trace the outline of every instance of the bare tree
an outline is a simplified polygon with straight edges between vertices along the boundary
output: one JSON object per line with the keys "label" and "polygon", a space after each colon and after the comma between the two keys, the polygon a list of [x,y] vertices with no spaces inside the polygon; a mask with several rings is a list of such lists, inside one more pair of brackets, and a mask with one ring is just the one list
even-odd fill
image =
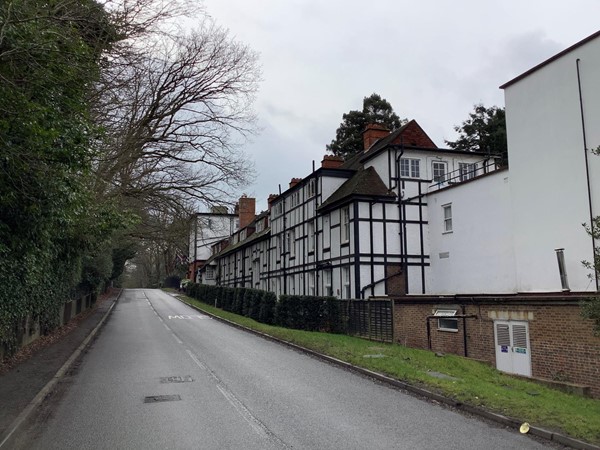
{"label": "bare tree", "polygon": [[[99,176],[96,188],[98,194],[122,199],[129,206],[166,210],[180,210],[195,202],[211,204],[232,198],[232,190],[246,184],[253,173],[252,165],[238,147],[254,130],[255,117],[251,108],[260,75],[256,55],[247,47],[232,40],[226,31],[216,26],[208,19],[204,19],[196,30],[186,32],[158,31],[155,21],[143,18],[141,28],[148,24],[152,26],[150,30],[125,40],[105,58],[102,76],[95,100],[95,119],[104,131],[98,141],[99,149],[96,170]],[[129,18],[123,21],[128,29],[137,30]]]}

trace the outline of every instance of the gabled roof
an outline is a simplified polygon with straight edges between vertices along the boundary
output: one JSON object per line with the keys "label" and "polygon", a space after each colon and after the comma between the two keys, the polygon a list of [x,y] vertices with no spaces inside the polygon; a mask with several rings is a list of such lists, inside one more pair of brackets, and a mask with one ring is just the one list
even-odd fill
{"label": "gabled roof", "polygon": [[271,229],[272,228],[268,227],[260,232],[254,233],[245,239],[234,244],[230,244],[218,253],[212,256],[207,260],[206,264],[208,264],[218,257],[223,256],[238,248],[243,247],[262,239],[263,238],[269,237]]}
{"label": "gabled roof", "polygon": [[521,80],[545,66],[589,42],[599,37],[600,37],[600,31],[598,31],[553,56],[539,64],[528,70],[520,75],[509,81],[499,87],[500,89],[504,89]]}
{"label": "gabled roof", "polygon": [[372,166],[367,168],[358,170],[355,175],[344,183],[322,204],[317,208],[321,211],[333,208],[343,203],[353,197],[377,197],[381,199],[386,199],[392,200],[397,196],[393,193],[390,193],[387,187]]}

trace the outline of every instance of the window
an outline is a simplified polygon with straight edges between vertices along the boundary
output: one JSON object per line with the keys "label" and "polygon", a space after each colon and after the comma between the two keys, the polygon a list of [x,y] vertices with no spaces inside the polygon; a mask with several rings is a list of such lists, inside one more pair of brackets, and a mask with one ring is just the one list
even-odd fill
{"label": "window", "polygon": [[402,158],[400,161],[400,167],[401,177],[408,178],[420,178],[420,159],[408,159]]}
{"label": "window", "polygon": [[205,275],[205,279],[208,280],[213,280],[214,278],[214,268],[210,266],[207,266],[206,268]]}
{"label": "window", "polygon": [[434,316],[439,317],[438,322],[438,330],[447,331],[451,331],[455,332],[458,331],[458,319],[452,317],[456,315],[457,311],[456,309],[437,309],[434,314]]}
{"label": "window", "polygon": [[446,162],[434,161],[432,163],[433,181],[436,182],[441,183],[445,181],[446,179]]}
{"label": "window", "polygon": [[474,163],[459,163],[459,177],[461,182],[469,180],[475,177],[476,169],[476,164]]}
{"label": "window", "polygon": [[313,252],[315,247],[315,236],[314,232],[315,228],[314,223],[311,219],[311,221],[309,221],[307,226],[308,240],[308,250],[309,252]]}
{"label": "window", "polygon": [[315,188],[316,184],[316,180],[313,178],[314,179],[310,179],[307,186],[307,197],[312,197],[316,194],[316,190]]}
{"label": "window", "polygon": [[452,232],[453,228],[452,219],[452,204],[442,205],[443,211],[444,221],[443,230],[444,228],[444,233]]}
{"label": "window", "polygon": [[287,235],[288,239],[287,246],[288,244],[288,250],[290,254],[290,257],[295,257],[295,232],[294,230],[290,230]]}
{"label": "window", "polygon": [[349,206],[345,206],[347,207],[342,208],[340,212],[341,216],[340,220],[341,230],[341,242],[344,243],[349,242],[350,235],[349,210]]}
{"label": "window", "polygon": [[315,294],[315,274],[314,272],[310,272],[309,275],[309,295],[314,296]]}
{"label": "window", "polygon": [[323,217],[323,246],[326,250],[330,248],[330,231],[331,233],[330,224],[330,215],[328,214],[324,216]]}
{"label": "window", "polygon": [[331,269],[328,269],[324,271],[324,290],[325,296],[331,296],[333,295],[332,284],[332,273]]}
{"label": "window", "polygon": [[283,214],[283,201],[282,201],[274,205],[275,215],[276,216]]}
{"label": "window", "polygon": [[346,299],[350,299],[351,297],[350,284],[350,267],[343,267],[342,275],[343,281],[343,296],[342,298]]}
{"label": "window", "polygon": [[300,191],[296,191],[298,192],[293,193],[291,197],[291,207],[294,207],[300,204]]}

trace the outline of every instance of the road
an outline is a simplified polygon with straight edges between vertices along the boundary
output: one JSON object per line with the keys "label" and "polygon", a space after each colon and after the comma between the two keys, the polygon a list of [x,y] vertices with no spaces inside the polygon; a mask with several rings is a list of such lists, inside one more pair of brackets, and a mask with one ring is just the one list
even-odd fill
{"label": "road", "polygon": [[108,321],[75,372],[66,379],[62,390],[22,432],[16,447],[42,449],[288,449],[542,449],[546,446],[525,436],[477,420],[419,399],[283,346],[229,326],[197,312],[160,290],[125,290]]}

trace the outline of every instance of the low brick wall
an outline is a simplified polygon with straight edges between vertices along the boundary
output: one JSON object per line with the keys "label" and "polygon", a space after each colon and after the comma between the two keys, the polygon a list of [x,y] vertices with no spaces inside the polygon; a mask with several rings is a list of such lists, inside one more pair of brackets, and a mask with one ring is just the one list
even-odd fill
{"label": "low brick wall", "polygon": [[[589,386],[592,396],[600,398],[600,338],[593,335],[593,321],[581,318],[580,295],[565,296],[561,295],[519,295],[515,296],[445,297],[403,297],[394,299],[394,330],[396,341],[403,345],[440,352],[451,353],[486,361],[496,366],[494,319],[508,319],[528,322],[530,346],[532,376],[552,380],[562,381]],[[438,330],[436,318],[429,318],[430,326],[429,339],[427,331],[428,317],[432,316],[436,309],[456,309],[459,316],[466,316],[457,319],[458,331]],[[466,350],[465,345],[465,324],[466,328]]]}

